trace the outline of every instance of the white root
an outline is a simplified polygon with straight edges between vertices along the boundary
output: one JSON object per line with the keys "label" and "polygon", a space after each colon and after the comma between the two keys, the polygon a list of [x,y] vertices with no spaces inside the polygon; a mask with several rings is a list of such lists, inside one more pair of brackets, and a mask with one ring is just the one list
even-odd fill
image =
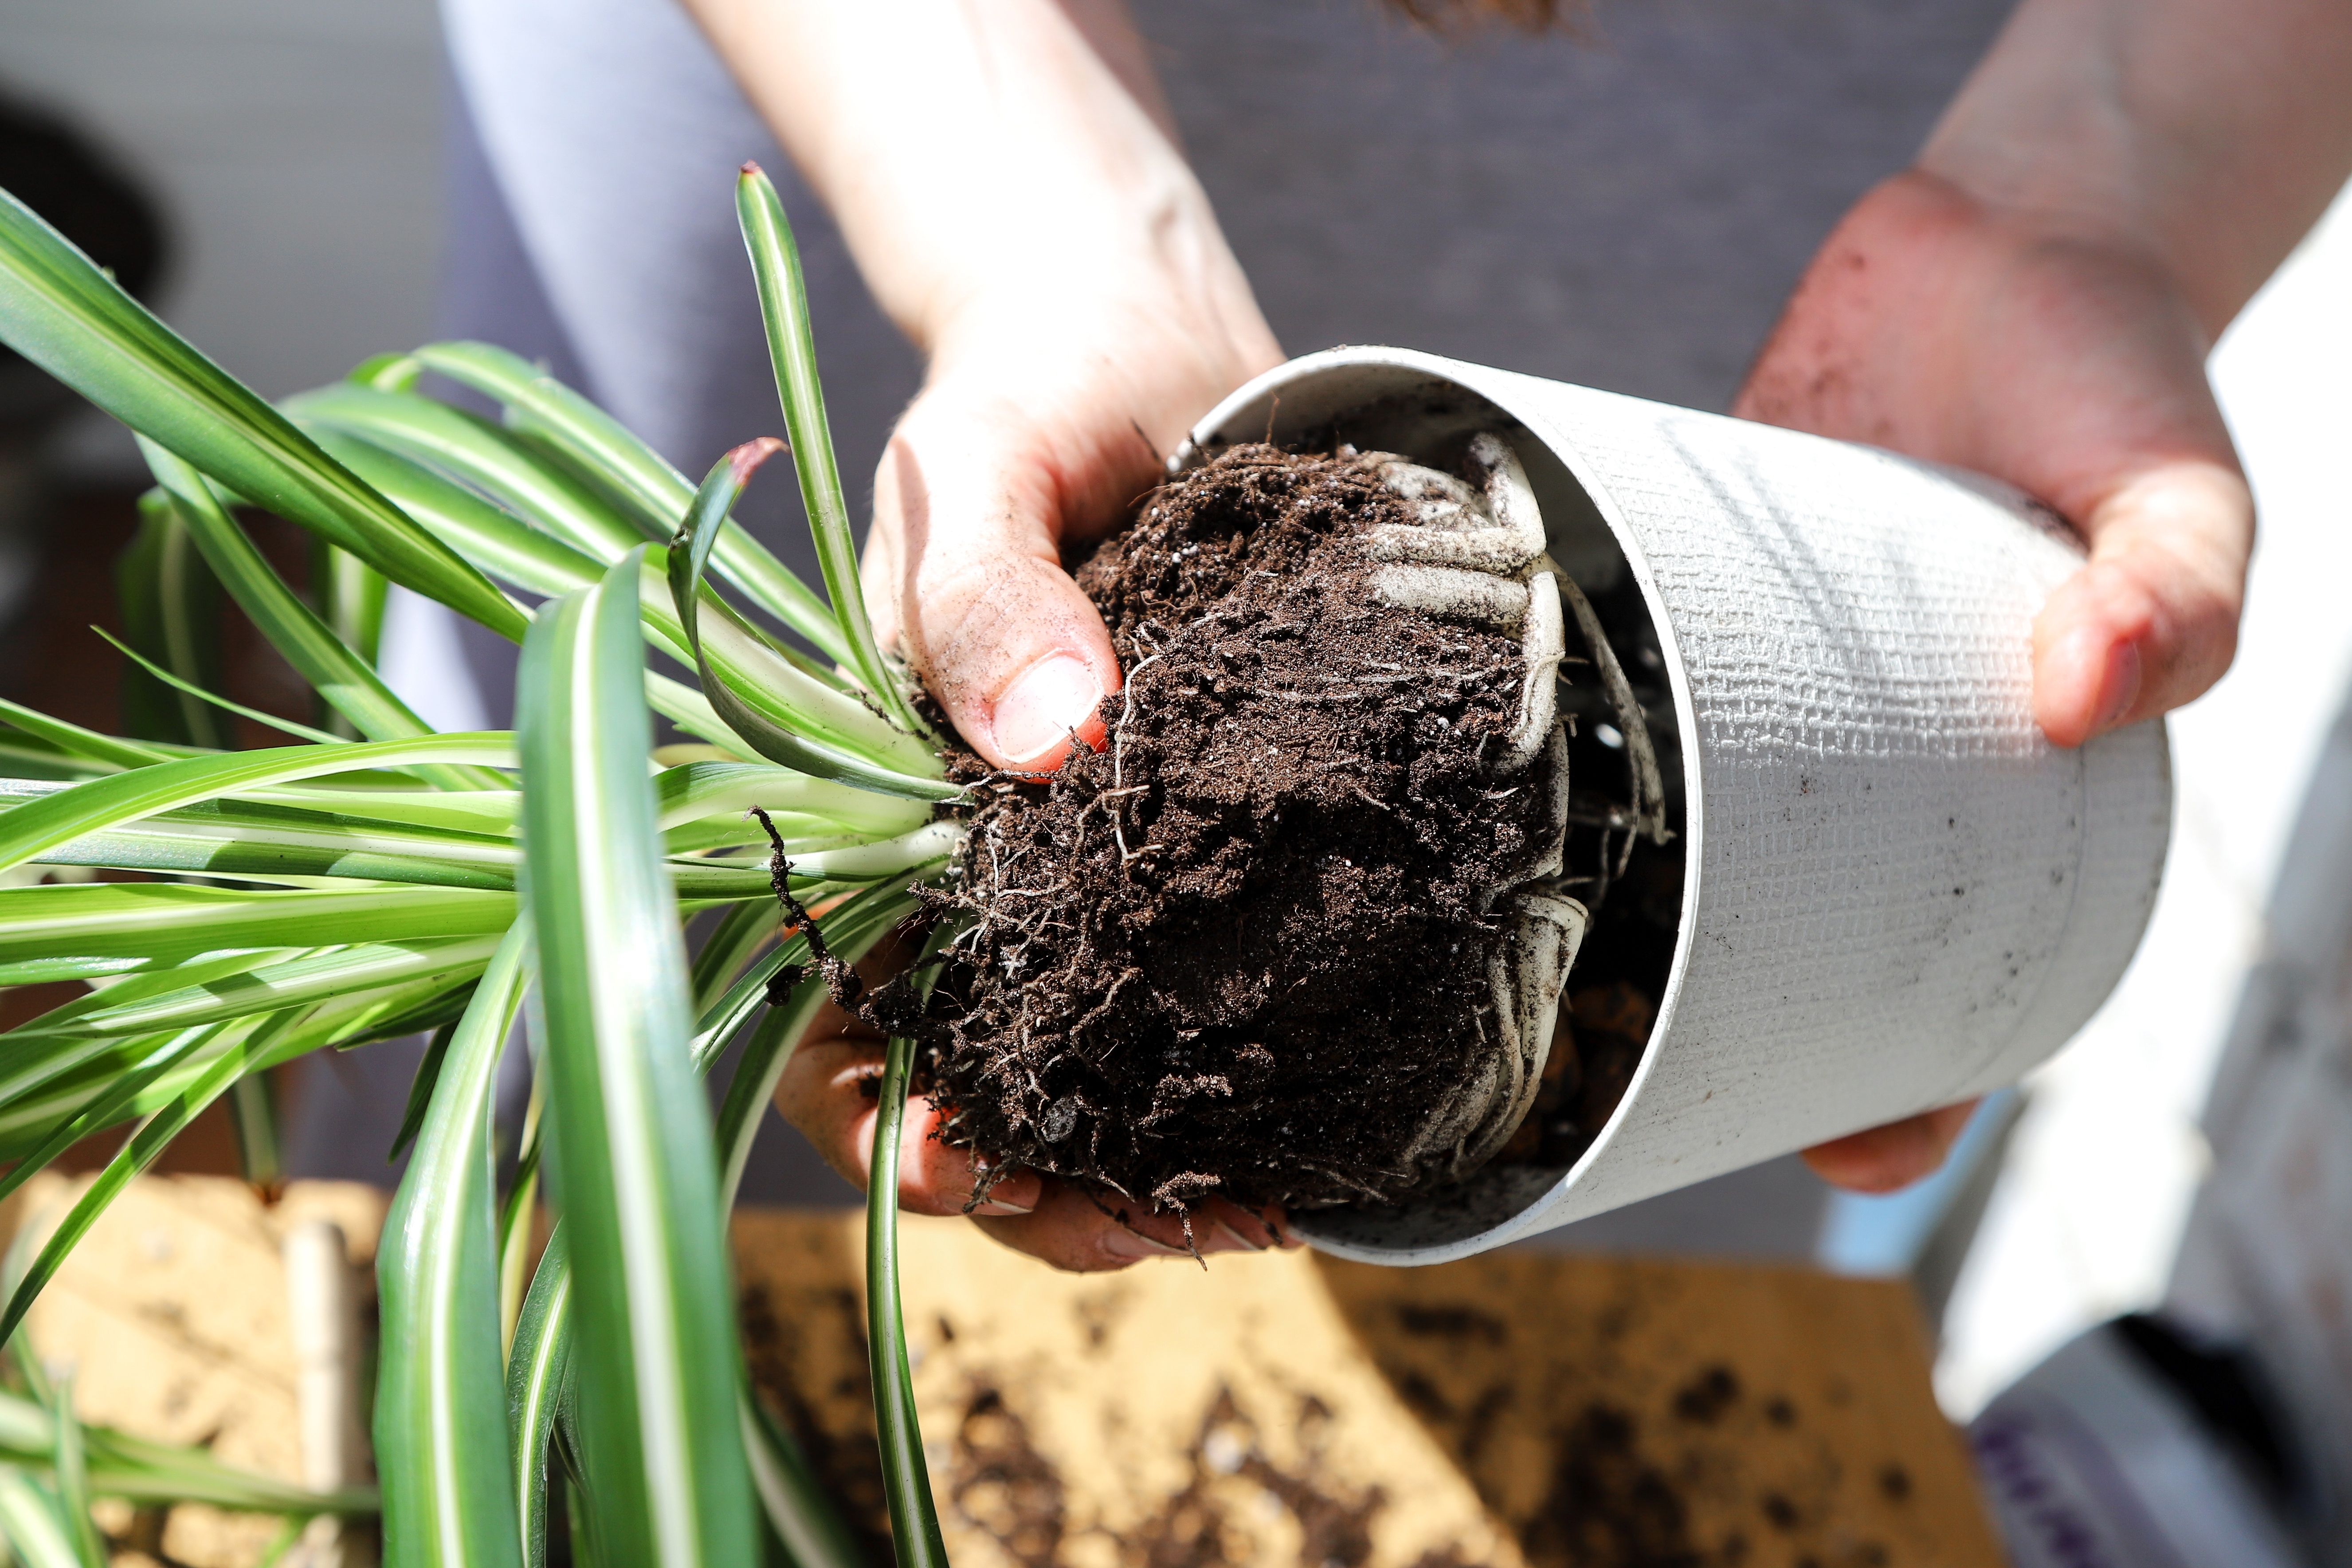
{"label": "white root", "polygon": [[1488,977],[1493,994],[1492,1009],[1481,1009],[1481,1032],[1490,1013],[1499,1039],[1486,1041],[1475,1072],[1433,1108],[1409,1152],[1409,1163],[1442,1180],[1456,1180],[1484,1164],[1515,1132],[1536,1100],[1554,1038],[1560,998],[1588,924],[1587,909],[1575,900],[1522,891],[1511,897],[1505,917],[1505,936],[1489,958]]}
{"label": "white root", "polygon": [[1481,571],[1425,564],[1393,564],[1376,567],[1368,577],[1374,598],[1384,605],[1451,619],[1463,620],[1500,631],[1517,631],[1526,618],[1530,597],[1528,584]]}
{"label": "white root", "polygon": [[1521,465],[1507,445],[1490,433],[1481,433],[1472,439],[1469,458],[1485,477],[1483,498],[1450,476],[1393,458],[1382,458],[1379,467],[1385,488],[1415,504],[1421,519],[1419,525],[1383,525],[1367,531],[1364,546],[1375,560],[1459,567],[1501,576],[1517,574],[1545,551],[1546,540],[1538,510]]}
{"label": "white root", "polygon": [[1640,704],[1589,600],[1569,575],[1555,566],[1551,569],[1600,674],[1626,748],[1630,785],[1641,834],[1657,844],[1666,841],[1664,789],[1653,740]]}
{"label": "white root", "polygon": [[1585,906],[1571,899],[1524,892],[1515,898],[1511,929],[1494,963],[1499,966],[1508,953],[1510,986],[1497,989],[1498,1015],[1507,1021],[1506,1055],[1518,1068],[1510,1097],[1485,1124],[1480,1142],[1466,1152],[1473,1166],[1491,1156],[1515,1131],[1534,1102],[1553,1041],[1560,997],[1590,921]]}
{"label": "white root", "polygon": [[1559,727],[1557,710],[1557,681],[1565,649],[1559,593],[1546,585],[1546,578],[1554,574],[1539,574],[1528,583],[1529,595],[1522,629],[1522,650],[1525,666],[1518,718],[1512,732],[1510,757],[1504,763],[1505,772],[1517,772],[1533,762]]}

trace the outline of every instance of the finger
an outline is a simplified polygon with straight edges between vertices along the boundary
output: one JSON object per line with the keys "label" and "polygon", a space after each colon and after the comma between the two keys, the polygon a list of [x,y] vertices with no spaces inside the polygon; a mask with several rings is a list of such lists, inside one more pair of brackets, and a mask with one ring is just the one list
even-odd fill
{"label": "finger", "polygon": [[1182,1220],[1175,1216],[1145,1215],[1133,1206],[1097,1199],[1069,1183],[1047,1183],[1040,1202],[1031,1214],[1014,1217],[975,1216],[982,1229],[1000,1243],[1068,1272],[1101,1272],[1120,1269],[1149,1259],[1192,1259],[1225,1252],[1254,1252],[1297,1244],[1286,1240],[1273,1220],[1215,1200],[1193,1211],[1189,1246]]}
{"label": "finger", "polygon": [[[779,1079],[776,1107],[841,1176],[863,1191],[869,1182],[885,1045],[879,1036],[863,1025],[836,1014],[840,1032],[817,1035],[797,1048]],[[939,1112],[928,1099],[909,1097],[900,1135],[898,1188],[901,1208],[917,1214],[962,1214],[986,1170],[970,1152],[934,1139]],[[1034,1172],[1007,1172],[990,1184],[976,1212],[1011,1215],[1028,1212],[1036,1203],[1044,1183]]]}
{"label": "finger", "polygon": [[[1192,1211],[1189,1237],[1183,1216],[1146,1214],[1135,1205],[1096,1200],[1076,1187],[1023,1170],[1006,1173],[989,1185],[979,1206],[966,1207],[984,1170],[969,1152],[935,1139],[940,1112],[928,1099],[911,1098],[901,1130],[898,1192],[905,1212],[941,1215],[969,1213],[996,1239],[1067,1271],[1087,1272],[1119,1268],[1150,1258],[1202,1258],[1223,1252],[1252,1252],[1299,1247],[1278,1209],[1258,1214],[1216,1199]],[[869,1184],[884,1043],[869,1026],[835,1013],[835,1028],[812,1038],[793,1054],[778,1083],[777,1107],[843,1177],[863,1191]]]}
{"label": "finger", "polygon": [[2204,372],[2211,333],[2167,271],[2139,244],[2053,227],[2032,215],[1998,212],[1935,176],[1914,170],[1876,188],[1840,225],[1794,296],[1736,405],[1739,414],[1992,473],[2051,504],[2091,542],[2091,562],[2053,595],[2033,626],[2034,715],[2053,742],[2074,746],[2106,730],[2154,717],[2202,693],[2230,664],[2253,530],[2253,505]]}
{"label": "finger", "polygon": [[2255,518],[2251,492],[2236,468],[2203,459],[2158,465],[2122,480],[2085,511],[2083,528],[2092,543],[2092,560],[2052,595],[2034,626],[2034,717],[2055,743],[2073,746],[2116,727],[2151,718],[2194,700],[2221,677],[2233,657]]}
{"label": "finger", "polygon": [[1099,748],[1105,730],[1097,710],[1120,686],[1120,668],[1099,615],[1061,565],[1065,487],[1061,469],[1032,453],[1034,433],[991,413],[917,408],[895,436],[876,479],[876,541],[868,570],[868,595],[882,623],[974,749],[994,766],[1045,772],[1059,765],[1074,741]]}
{"label": "finger", "polygon": [[1817,1175],[1832,1185],[1865,1194],[1887,1193],[1913,1184],[1938,1170],[1978,1104],[1972,1101],[1944,1107],[1817,1145],[1803,1152],[1803,1159]]}
{"label": "finger", "polygon": [[[951,1145],[935,1137],[942,1115],[929,1099],[909,1097],[900,1135],[898,1187],[901,1207],[910,1212],[936,1215],[965,1214],[1012,1216],[1032,1213],[1040,1201],[1045,1182],[1034,1172],[1018,1170],[999,1173],[990,1182],[988,1166],[971,1150]],[[870,1183],[874,1127],[878,1119],[878,1106],[869,1109],[851,1134],[854,1148],[860,1151],[860,1168]],[[977,1191],[982,1199],[976,1206],[971,1202]]]}

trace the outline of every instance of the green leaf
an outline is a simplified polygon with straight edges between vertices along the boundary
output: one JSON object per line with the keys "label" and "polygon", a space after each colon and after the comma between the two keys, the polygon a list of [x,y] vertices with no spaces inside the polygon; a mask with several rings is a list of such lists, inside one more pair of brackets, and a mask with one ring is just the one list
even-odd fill
{"label": "green leaf", "polygon": [[[263,1066],[274,1028],[267,1026],[241,1035],[234,1029],[223,1031],[220,1039],[226,1042],[172,1102],[148,1118],[95,1177],[43,1246],[0,1316],[0,1343],[13,1336],[26,1311],[69,1252],[131,1180],[145,1171],[190,1121],[245,1073]],[[291,1026],[297,1015],[282,1015],[275,1026]]]}
{"label": "green leaf", "polygon": [[76,780],[120,770],[120,765],[73,755],[46,741],[8,728],[0,727],[0,779]]}
{"label": "green leaf", "polygon": [[394,391],[410,391],[420,378],[425,368],[422,363],[410,354],[394,351],[378,353],[362,360],[347,374],[344,379],[358,384]]}
{"label": "green leaf", "polygon": [[[598,581],[604,570],[599,559],[531,526],[411,459],[321,426],[320,440],[483,571],[532,593],[554,598]],[[901,757],[902,765],[919,773],[932,768],[928,749],[909,743],[882,720],[859,707],[833,677],[759,637],[731,627],[713,654],[713,662],[745,684],[774,683],[779,691],[762,698],[856,750]],[[649,671],[646,678],[649,702],[679,727],[733,751],[751,749],[720,721],[702,694]],[[644,601],[646,641],[681,662],[691,663],[682,630],[667,605],[657,597]],[[509,454],[515,461],[538,460],[528,454]]]}
{"label": "green leaf", "polygon": [[[84,1424],[80,1437],[88,1460],[88,1491],[96,1497],[122,1499],[140,1505],[194,1500],[232,1510],[297,1514],[373,1512],[376,1503],[373,1489],[359,1487],[326,1494],[222,1463],[202,1449],[163,1443]],[[0,1462],[34,1469],[53,1465],[58,1443],[52,1411],[32,1399],[0,1391]]]}
{"label": "green leaf", "polygon": [[[157,499],[142,498],[140,530],[117,563],[117,594],[129,642],[141,655],[173,671],[193,687],[217,689],[224,684],[219,586],[183,523]],[[133,735],[225,750],[235,742],[230,728],[212,708],[185,690],[158,689],[158,678],[143,670],[125,671],[122,689],[123,728]]]}
{"label": "green leaf", "polygon": [[[530,1563],[541,1563],[548,1493],[547,1460],[571,1328],[566,1310],[571,1279],[567,1258],[552,1242],[532,1283],[509,1363],[509,1408],[518,1455],[518,1486],[526,1511],[526,1540],[534,1543]],[[800,1568],[866,1568],[849,1535],[790,1436],[774,1427],[751,1392],[747,1373],[740,1394],[743,1436],[756,1493],[768,1518]],[[771,1010],[737,1069],[721,1118],[722,1210],[730,1208],[757,1121],[792,1047],[824,998],[821,984],[811,979],[796,989],[787,1007]],[[741,1021],[764,999],[766,980],[783,963],[807,958],[806,940],[798,938],[760,963],[704,1016],[694,1047],[697,1070],[708,1072]],[[917,906],[910,894],[860,894],[827,922],[839,931],[835,949],[855,961],[887,930]]]}
{"label": "green leaf", "polygon": [[[384,577],[352,554],[313,536],[311,542],[309,582],[322,621],[352,653],[372,668],[380,663],[383,632],[388,607],[390,584]],[[322,700],[314,702],[318,719],[341,739],[357,739],[362,731],[345,716]]]}
{"label": "green leaf", "polygon": [[800,693],[788,702],[775,696],[790,671],[780,659],[759,679],[746,679],[746,668],[761,651],[722,617],[709,629],[714,639],[728,636],[734,669],[714,668],[714,658],[706,653],[701,575],[720,523],[758,467],[782,446],[772,438],[761,438],[738,447],[719,460],[707,476],[668,557],[668,583],[673,605],[701,676],[703,689],[720,719],[762,754],[791,768],[878,792],[932,801],[955,798],[962,790],[942,780],[940,759],[913,736],[894,731],[890,765],[853,751],[838,720],[832,734],[811,735],[813,698]]}
{"label": "green leaf", "polygon": [[511,837],[436,829],[231,800],[205,802],[77,838],[37,858],[40,864],[107,867],[214,877],[238,875],[286,881],[304,877],[352,879],[470,889],[512,889],[520,862],[520,844]]}
{"label": "green leaf", "polygon": [[502,731],[421,737],[414,740],[267,749],[177,759],[88,781],[10,810],[0,820],[0,869],[33,859],[83,835],[244,789],[380,767],[443,763],[512,765],[512,738]]}
{"label": "green leaf", "polygon": [[[532,1283],[510,1353],[509,1396],[530,1563],[541,1563],[548,1496],[547,1463],[571,1329],[566,1310],[570,1277],[567,1255],[552,1241]],[[803,1568],[862,1568],[846,1533],[787,1436],[774,1431],[751,1395],[747,1379],[742,1395],[745,1442],[761,1505]],[[722,1210],[730,1208],[757,1122],[790,1049],[823,999],[822,984],[811,979],[796,989],[787,1008],[772,1010],[738,1068],[721,1117]],[[707,1073],[740,1025],[764,1000],[766,981],[782,963],[806,960],[806,941],[796,938],[760,963],[702,1016],[693,1049],[697,1070]],[[828,919],[834,949],[853,960],[864,954],[883,932],[919,906],[911,895],[900,889],[857,894]],[[527,1131],[523,1168],[528,1170],[537,1152]],[[509,1235],[520,1235],[522,1222],[510,1215]],[[774,919],[772,906],[761,906],[763,918]]]}
{"label": "green leaf", "polygon": [[[428,345],[415,352],[422,364],[503,403],[510,423],[533,435],[607,486],[629,509],[641,531],[656,542],[667,537],[691,501],[695,488],[683,475],[612,416],[575,391],[504,349],[485,343],[458,342]],[[837,663],[852,663],[849,647],[827,606],[793,574],[731,519],[724,525],[713,558],[722,576]]]}
{"label": "green leaf", "polygon": [[541,531],[409,458],[323,426],[316,434],[322,447],[488,575],[543,597],[555,597],[597,581],[604,568],[597,558]]}
{"label": "green leaf", "polygon": [[343,382],[298,395],[282,405],[288,416],[305,427],[333,431],[406,458],[478,490],[569,544],[607,564],[644,540],[639,531],[585,483],[548,463],[512,436],[478,416],[418,394],[383,390]]}
{"label": "green leaf", "polygon": [[492,627],[520,635],[521,613],[481,575],[331,458],[274,410],[155,318],[14,195],[0,191],[0,339],[127,426],[159,443],[240,495],[350,551],[389,577]]}
{"label": "green leaf", "polygon": [[633,551],[603,581],[542,611],[527,641],[520,683],[529,910],[540,953],[553,1184],[581,1282],[576,1364],[594,1532],[616,1561],[663,1568],[748,1563],[757,1551],[751,1486],[735,1406],[738,1356],[709,1113],[688,1056],[687,966],[646,763],[651,742],[637,658],[639,556]]}
{"label": "green leaf", "polygon": [[311,743],[340,744],[352,738],[348,735],[320,730],[245,706],[166,669],[98,626],[91,626],[91,631],[134,663],[136,672],[216,715],[223,712],[239,716]]}
{"label": "green leaf", "polygon": [[[791,1055],[825,999],[822,981],[812,975],[796,985],[783,1005],[769,1006],[738,1062],[717,1119],[723,1202],[730,1209],[761,1123]],[[920,902],[902,887],[885,887],[856,894],[823,919],[829,949],[852,963],[865,956],[888,931],[917,912]],[[806,938],[795,936],[761,959],[726,996],[705,1011],[697,1048],[708,1069],[749,1014],[742,1004],[764,1000],[767,982],[783,964],[808,963]]]}
{"label": "green leaf", "polygon": [[502,1204],[499,1229],[499,1311],[502,1351],[509,1353],[521,1311],[539,1194],[546,1079],[534,1062],[531,1090],[526,1109],[512,1184]]}
{"label": "green leaf", "polygon": [[108,1568],[108,1558],[90,1512],[90,1492],[83,1429],[74,1415],[72,1372],[60,1375],[54,1388],[52,1417],[56,1434],[52,1471],[58,1504],[77,1557],[83,1568]]}
{"label": "green leaf", "polygon": [[737,212],[755,276],[780,399],[828,597],[844,638],[849,644],[851,667],[898,726],[919,734],[921,726],[877,644],[864,605],[856,547],[831,437],[818,371],[800,262],[785,211],[774,187],[755,163],[745,163],[738,182]]}
{"label": "green leaf", "polygon": [[[154,1056],[191,1034],[205,1035],[205,1027],[192,1025],[184,1029],[166,1029],[144,1035],[61,1035],[43,1037],[10,1033],[0,1085],[0,1101],[11,1118],[39,1114],[40,1092],[56,1085],[89,1091],[69,1097],[76,1112],[90,1104],[100,1103]],[[162,972],[160,976],[136,976],[127,984],[155,978],[163,986],[236,976],[284,956],[290,950],[262,950],[250,952],[209,956],[204,961]],[[96,1005],[88,995],[44,1016]]]}
{"label": "green leaf", "polygon": [[[278,1014],[253,1016],[222,1026],[226,1031],[249,1031],[269,1024],[275,1030],[254,1068],[270,1068],[323,1046],[353,1046],[431,1028],[460,1013],[478,971],[478,966],[450,974],[430,973],[399,984],[338,995],[299,1011],[299,1023],[288,1026]],[[145,1058],[159,1037],[68,1037],[33,1041],[40,1057],[64,1059],[10,1064],[14,1079],[38,1077],[40,1088],[11,1089],[0,1097],[0,1159],[16,1160],[55,1128],[59,1119],[88,1107],[122,1081],[122,1074]],[[201,1055],[173,1063],[126,1106],[124,1117],[139,1117],[165,1108],[202,1074],[210,1056]],[[281,950],[237,959],[247,965],[284,953]]]}
{"label": "green leaf", "polygon": [[898,1568],[947,1568],[948,1561],[933,1502],[912,1388],[899,1293],[897,1241],[898,1172],[913,1043],[905,1037],[892,1037],[887,1046],[869,1171],[866,1239],[868,1344],[883,1477]]}
{"label": "green leaf", "polygon": [[377,1265],[384,1322],[373,1419],[387,1560],[413,1567],[487,1568],[520,1562],[520,1525],[508,1479],[510,1462],[501,1369],[490,1119],[498,1066],[527,983],[528,921],[519,921],[501,943],[448,1045],[410,1165],[386,1221]]}
{"label": "green leaf", "polygon": [[765,842],[749,814],[753,805],[768,811],[781,825],[789,817],[834,825],[864,839],[898,836],[922,827],[934,815],[929,804],[891,796],[761,763],[698,761],[665,770],[656,780],[661,825],[669,833],[698,819],[730,817],[746,827],[745,843]]}
{"label": "green leaf", "polygon": [[434,1032],[415,1072],[400,1124],[387,1153],[386,1164],[396,1164],[423,1128],[457,1023],[453,1021]]}
{"label": "green leaf", "polygon": [[273,1081],[267,1073],[253,1073],[237,1080],[230,1089],[227,1102],[243,1178],[248,1184],[272,1202],[284,1186],[279,1114]]}
{"label": "green leaf", "polygon": [[142,767],[200,753],[194,749],[151,742],[143,743],[104,735],[0,698],[0,719],[69,755],[108,770]]}
{"label": "green leaf", "polygon": [[746,1382],[740,1394],[740,1407],[745,1446],[762,1508],[793,1568],[868,1568],[868,1564],[815,1471],[791,1434],[771,1416]]}
{"label": "green leaf", "polygon": [[[389,741],[428,735],[434,732],[378,676],[371,660],[359,655],[288,587],[228,513],[198,472],[168,451],[142,437],[140,450],[216,576],[264,637],[312,687],[315,692],[370,740]],[[427,780],[450,789],[504,788],[506,780],[484,770],[421,769]]]}
{"label": "green leaf", "polygon": [[372,666],[379,662],[389,591],[389,582],[358,558],[331,544],[313,540],[311,576],[322,619],[362,660]]}
{"label": "green leaf", "polygon": [[224,949],[341,944],[373,938],[387,942],[501,932],[514,917],[512,895],[466,889],[365,889],[320,890],[236,889],[151,881],[0,889],[0,961],[14,962],[69,954],[127,955],[163,963]]}
{"label": "green leaf", "polygon": [[570,1385],[572,1274],[565,1235],[560,1224],[551,1235],[523,1300],[508,1361],[506,1386],[512,1468],[509,1473],[520,1511],[524,1560],[529,1568],[544,1568],[551,1496],[550,1468],[558,1410]]}
{"label": "green leaf", "polygon": [[124,1118],[153,1083],[214,1037],[212,1028],[194,1028],[157,1037],[144,1059],[129,1066],[105,1084],[97,1098],[60,1117],[42,1142],[17,1161],[0,1181],[0,1197],[5,1197],[84,1138],[103,1131]]}
{"label": "green leaf", "polygon": [[0,1531],[29,1568],[82,1568],[82,1563],[63,1518],[57,1499],[15,1466],[0,1465]]}
{"label": "green leaf", "polygon": [[240,800],[257,805],[271,805],[470,836],[484,835],[513,837],[519,832],[520,794],[510,784],[504,791],[440,792],[417,787],[362,788],[329,784],[259,787],[241,792]]}
{"label": "green leaf", "polygon": [[761,946],[775,939],[780,913],[774,904],[751,900],[729,910],[705,940],[694,958],[690,977],[692,1004],[699,1015],[727,992],[740,968]]}
{"label": "green leaf", "polygon": [[407,981],[479,971],[497,945],[491,937],[413,939],[405,942],[360,943],[311,952],[232,975],[177,985],[173,970],[137,976],[58,1007],[2,1036],[17,1053],[30,1041],[110,1035],[132,1036],[184,1028],[291,1007]]}

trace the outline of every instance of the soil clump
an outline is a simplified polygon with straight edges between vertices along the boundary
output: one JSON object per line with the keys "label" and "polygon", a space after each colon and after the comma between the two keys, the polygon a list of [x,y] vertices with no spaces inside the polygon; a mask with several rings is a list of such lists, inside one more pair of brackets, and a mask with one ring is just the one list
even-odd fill
{"label": "soil clump", "polygon": [[1522,685],[1517,637],[1374,603],[1359,536],[1369,527],[1416,521],[1367,458],[1246,446],[1230,449],[1146,498],[1133,524],[1102,542],[1076,572],[1108,625],[1128,683],[1098,710],[1109,739],[1100,753],[1082,748],[1050,778],[982,778],[951,902],[977,917],[940,982],[946,1023],[934,1030],[919,1077],[947,1111],[942,1134],[1001,1168],[1034,1168],[1166,1213],[1217,1194],[1247,1207],[1394,1201],[1426,1186],[1430,1175],[1409,1153],[1430,1104],[1465,1076],[1491,1027],[1492,889],[1524,879],[1547,853],[1545,761],[1507,778],[1498,770]]}

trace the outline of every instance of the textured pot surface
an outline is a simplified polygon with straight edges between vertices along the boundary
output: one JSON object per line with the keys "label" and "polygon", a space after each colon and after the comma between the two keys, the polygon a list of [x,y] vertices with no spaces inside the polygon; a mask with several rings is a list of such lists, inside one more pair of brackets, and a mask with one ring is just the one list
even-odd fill
{"label": "textured pot surface", "polygon": [[1239,391],[1195,428],[1194,445],[1335,439],[1420,456],[1476,427],[1501,432],[1529,470],[1556,558],[1579,581],[1603,586],[1630,571],[1650,609],[1681,732],[1686,868],[1678,947],[1648,1048],[1623,1101],[1593,1146],[1568,1171],[1491,1166],[1457,1195],[1415,1208],[1303,1214],[1300,1229],[1328,1251],[1381,1262],[1428,1262],[1463,1255],[2013,1081],[2071,1038],[2119,980],[2151,912],[2169,833],[2169,761],[2162,723],[2142,724],[2072,751],[2051,746],[2030,717],[2030,626],[2048,591],[2080,563],[2080,547],[2042,510],[1994,482],[1852,445],[1403,351],[1351,347],[1293,361]]}

